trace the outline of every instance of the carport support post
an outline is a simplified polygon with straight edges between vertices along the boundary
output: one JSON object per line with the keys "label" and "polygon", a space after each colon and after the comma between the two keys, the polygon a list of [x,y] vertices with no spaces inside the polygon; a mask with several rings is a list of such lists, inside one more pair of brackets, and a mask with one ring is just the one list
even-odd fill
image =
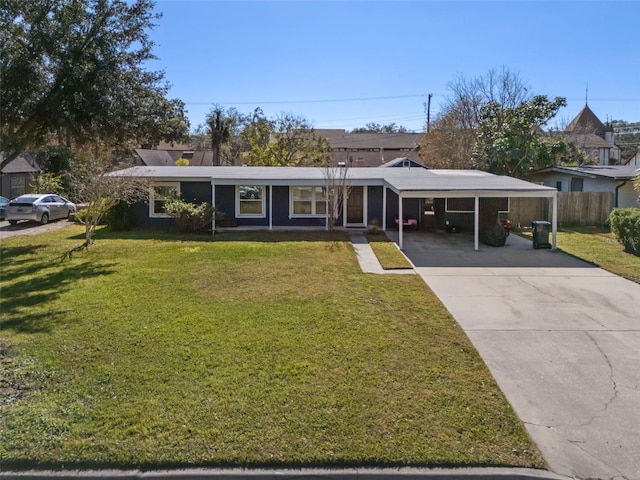
{"label": "carport support post", "polygon": [[399,237],[399,247],[402,251],[403,247],[403,200],[402,195],[403,194],[399,193],[399,215],[398,221]]}
{"label": "carport support post", "polygon": [[215,185],[212,181],[212,231],[212,235],[216,234],[215,233],[216,223],[215,219],[216,215],[215,206]]}
{"label": "carport support post", "polygon": [[557,205],[557,192],[554,192],[552,199],[552,250],[556,250],[557,225],[557,216],[558,212]]}
{"label": "carport support post", "polygon": [[479,250],[479,198],[476,194],[474,201],[474,250],[477,251]]}
{"label": "carport support post", "polygon": [[273,211],[273,196],[272,194],[273,190],[272,185],[268,185],[269,191],[269,230],[273,230],[273,221],[272,217]]}
{"label": "carport support post", "polygon": [[387,215],[387,211],[386,207],[387,199],[387,187],[383,185],[383,203],[382,224],[382,228],[386,233]]}

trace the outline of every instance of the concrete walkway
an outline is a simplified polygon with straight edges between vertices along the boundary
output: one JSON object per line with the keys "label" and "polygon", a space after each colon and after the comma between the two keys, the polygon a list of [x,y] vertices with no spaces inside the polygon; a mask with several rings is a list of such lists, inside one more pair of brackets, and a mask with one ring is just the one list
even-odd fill
{"label": "concrete walkway", "polygon": [[405,235],[404,251],[422,277],[464,329],[541,451],[551,470],[557,474],[584,479],[590,478],[640,480],[640,285],[624,279],[557,251],[534,250],[530,241],[514,235],[509,236],[506,247],[481,246],[480,251],[473,251],[472,236],[456,234],[414,234]]}

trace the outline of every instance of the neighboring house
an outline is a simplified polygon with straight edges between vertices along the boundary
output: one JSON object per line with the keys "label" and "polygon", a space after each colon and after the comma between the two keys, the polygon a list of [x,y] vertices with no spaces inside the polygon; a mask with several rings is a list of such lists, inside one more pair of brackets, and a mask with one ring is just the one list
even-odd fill
{"label": "neighboring house", "polygon": [[605,165],[618,164],[620,159],[620,148],[615,145],[614,132],[612,126],[603,124],[600,120],[586,104],[585,106],[563,131],[565,139],[584,151],[597,162],[598,165]]}
{"label": "neighboring house", "polygon": [[[175,195],[194,203],[210,202],[236,226],[261,229],[311,227],[326,228],[326,170],[320,167],[160,167],[134,167],[112,173],[116,175],[148,178],[152,183],[148,202],[134,205],[132,209],[133,223],[138,226],[161,228],[170,227],[175,223],[163,210],[164,202]],[[538,197],[556,200],[557,190],[517,179],[473,170],[432,170],[408,167],[384,168],[363,167],[348,169],[348,197],[336,225],[343,227],[365,227],[375,219],[383,229],[396,228],[396,219],[413,218],[422,226],[443,229],[448,219],[460,224],[465,217],[465,228],[475,231],[477,248],[477,230],[474,226],[478,220],[479,206],[485,198],[505,198],[516,197]],[[400,222],[400,245],[402,248],[402,222]]]}
{"label": "neighboring house", "polygon": [[635,154],[625,163],[625,165],[630,166],[640,167],[640,147],[639,147]]}
{"label": "neighboring house", "polygon": [[390,168],[391,167],[398,167],[419,168],[427,168],[426,166],[420,163],[410,159],[406,157],[400,157],[380,165],[380,167]]}
{"label": "neighboring house", "polygon": [[[29,185],[41,171],[36,162],[30,155],[25,153],[12,161],[1,170],[0,175],[0,195],[12,199],[17,197],[26,193],[30,193]],[[0,152],[0,159],[3,157]]]}
{"label": "neighboring house", "polygon": [[213,162],[213,151],[199,151],[189,150],[185,145],[184,148],[158,149],[135,149],[138,159],[137,164],[141,166],[175,166],[178,159],[185,158],[189,160],[191,166],[211,166]]}
{"label": "neighboring house", "polygon": [[[327,140],[331,146],[332,163],[336,165],[340,164],[352,167],[376,167],[384,164],[389,160],[401,157],[408,159],[418,165],[422,165],[418,152],[418,147],[424,133],[348,133],[342,129],[314,129],[314,134]],[[188,145],[170,144],[162,143],[154,150],[137,149],[138,155],[142,158],[141,165],[155,166],[161,163],[153,163],[153,155],[143,157],[140,152],[165,151],[174,161],[181,157],[189,159],[192,166],[209,166],[213,164],[213,151],[191,151]]]}
{"label": "neighboring house", "polygon": [[315,134],[326,139],[330,143],[332,150],[332,159],[334,164],[343,163],[350,167],[376,167],[383,164],[392,159],[404,157],[420,165],[421,160],[418,154],[418,147],[424,133],[349,133],[341,129],[315,129]]}
{"label": "neighboring house", "polygon": [[609,192],[613,194],[613,208],[640,207],[638,200],[638,195],[633,186],[633,178],[640,172],[637,166],[594,166],[570,167],[558,166],[542,169],[532,173],[529,179],[534,182],[540,182],[547,186],[556,188],[560,192]]}

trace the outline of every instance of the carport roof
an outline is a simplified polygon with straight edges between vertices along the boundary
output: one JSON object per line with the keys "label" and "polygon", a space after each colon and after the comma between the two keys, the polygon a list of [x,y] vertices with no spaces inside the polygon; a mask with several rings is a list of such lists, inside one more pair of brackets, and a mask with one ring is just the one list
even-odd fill
{"label": "carport roof", "polygon": [[[348,169],[348,180],[351,185],[386,186],[403,197],[416,196],[457,196],[492,195],[549,197],[555,195],[556,189],[505,176],[500,176],[476,170],[434,170],[400,167],[392,168],[362,167]],[[215,185],[235,185],[245,183],[260,185],[317,185],[325,182],[325,170],[320,167],[215,167],[141,166],[118,171],[114,175],[151,178],[160,181],[210,181]]]}

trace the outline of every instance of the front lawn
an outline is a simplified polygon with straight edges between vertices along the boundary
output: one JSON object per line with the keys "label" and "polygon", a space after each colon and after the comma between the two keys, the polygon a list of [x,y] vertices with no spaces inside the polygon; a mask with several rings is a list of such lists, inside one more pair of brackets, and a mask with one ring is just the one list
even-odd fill
{"label": "front lawn", "polygon": [[366,237],[372,249],[383,269],[409,269],[413,267],[404,255],[398,248],[396,244],[389,239],[384,232],[378,232],[376,233],[367,233]]}
{"label": "front lawn", "polygon": [[2,340],[0,452],[4,469],[22,467],[323,466],[388,466],[392,465],[545,467],[543,461],[466,336],[419,276],[362,274],[347,236],[340,233],[234,233],[190,238],[129,232],[119,238],[101,230],[94,246],[62,263],[59,256],[81,242],[82,227],[73,226],[59,232],[2,240]]}
{"label": "front lawn", "polygon": [[[599,227],[580,226],[562,227],[557,234],[557,247],[563,251],[592,263],[610,272],[621,276],[640,284],[640,258],[625,251],[623,245],[618,242],[613,234],[607,229]],[[531,239],[531,234],[528,232],[524,235]]]}

